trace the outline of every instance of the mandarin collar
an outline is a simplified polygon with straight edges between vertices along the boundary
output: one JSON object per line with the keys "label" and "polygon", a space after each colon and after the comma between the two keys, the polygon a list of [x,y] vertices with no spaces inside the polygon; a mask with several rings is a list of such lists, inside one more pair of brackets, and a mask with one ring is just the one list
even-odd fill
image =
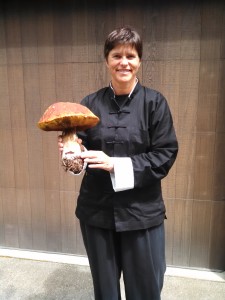
{"label": "mandarin collar", "polygon": [[[140,87],[140,83],[138,79],[137,80],[137,81],[133,89],[130,93],[128,97],[130,99],[132,99],[139,89]],[[115,94],[113,89],[111,85],[111,83],[110,81],[109,88],[110,97],[114,99],[115,98]]]}

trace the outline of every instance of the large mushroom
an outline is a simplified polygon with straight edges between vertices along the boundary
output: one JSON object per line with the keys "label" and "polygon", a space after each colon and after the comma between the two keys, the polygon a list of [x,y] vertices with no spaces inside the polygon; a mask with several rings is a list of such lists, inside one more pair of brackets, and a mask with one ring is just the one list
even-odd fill
{"label": "large mushroom", "polygon": [[95,115],[86,107],[80,104],[68,102],[58,102],[49,106],[41,118],[38,123],[38,127],[43,130],[48,131],[62,131],[62,138],[64,146],[62,156],[62,164],[65,170],[67,170],[75,174],[80,174],[83,169],[84,165],[83,161],[80,157],[81,152],[84,151],[84,147],[77,142],[77,138],[76,131],[83,131],[87,129],[95,126],[99,122],[99,118]]}

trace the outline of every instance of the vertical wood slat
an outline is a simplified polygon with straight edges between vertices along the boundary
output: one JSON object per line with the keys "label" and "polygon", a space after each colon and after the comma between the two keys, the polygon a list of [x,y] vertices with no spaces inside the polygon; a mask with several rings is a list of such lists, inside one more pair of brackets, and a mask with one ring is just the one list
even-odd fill
{"label": "vertical wood slat", "polygon": [[[225,83],[224,85],[225,79],[225,59],[224,59],[220,61],[219,79],[218,96],[217,114],[216,131],[219,132],[225,132],[225,124],[224,120],[225,112]],[[225,43],[225,38],[224,39],[224,45]],[[225,32],[224,35],[225,36]]]}
{"label": "vertical wood slat", "polygon": [[195,181],[194,178],[195,163],[196,149],[196,134],[191,133],[187,133],[182,135],[178,135],[179,145],[179,152],[176,165],[176,182],[175,186],[176,192],[176,198],[181,199],[193,199],[194,197],[194,191],[193,193]]}
{"label": "vertical wood slat", "polygon": [[62,250],[62,233],[61,222],[60,201],[60,195],[59,190],[47,190],[46,188],[45,192],[46,206],[46,231],[47,247],[48,251],[55,252],[61,252]]}
{"label": "vertical wood slat", "polygon": [[2,190],[3,190],[1,186],[0,189],[0,245],[5,245],[5,225],[4,214],[3,197]]}
{"label": "vertical wood slat", "polygon": [[21,20],[21,36],[22,52],[22,56],[23,64],[37,63],[38,62],[38,58],[37,37],[37,22],[36,17],[37,19],[37,15],[34,10],[35,9],[29,9],[29,11],[24,13],[22,11],[20,12]]}
{"label": "vertical wood slat", "polygon": [[[57,132],[47,132],[39,131],[42,137],[43,169],[43,173],[44,183],[45,189],[53,190],[57,190],[59,187],[59,171],[57,143]],[[40,107],[40,118],[48,106],[55,102],[56,96],[55,68],[54,64],[49,64],[45,65],[41,64],[39,66],[39,73],[40,95],[40,99],[41,103]]]}
{"label": "vertical wood slat", "polygon": [[212,201],[193,201],[192,219],[191,228],[191,235],[190,258],[190,266],[194,267],[203,268],[209,268],[209,259],[210,251],[209,247],[210,243],[210,225],[211,219]]}
{"label": "vertical wood slat", "polygon": [[109,82],[109,78],[107,72],[105,64],[105,62],[102,62],[98,63],[90,63],[89,66],[88,74],[89,78],[89,90],[91,93],[104,86],[108,86]]}
{"label": "vertical wood slat", "polygon": [[215,134],[207,133],[200,133],[202,134],[197,134],[196,143],[195,163],[194,170],[194,182],[193,193],[194,199],[199,200],[213,200],[213,164],[214,150],[215,138]]}
{"label": "vertical wood slat", "polygon": [[[133,3],[133,5],[132,6],[128,6],[125,2],[121,2],[120,6],[115,6],[115,13],[111,12],[112,8],[109,3],[109,14],[108,19],[110,15],[113,21],[109,30],[109,32],[110,32],[112,28],[120,27],[129,25],[133,27],[142,35],[143,25],[143,11],[139,9],[139,3]],[[147,11],[147,7],[145,7],[145,11]],[[147,3],[144,4],[147,6]]]}
{"label": "vertical wood slat", "polygon": [[73,190],[72,192],[62,191],[60,191],[61,211],[61,217],[62,237],[62,252],[65,253],[73,253],[76,248],[76,227],[75,218],[74,214],[75,214],[74,210],[75,196],[75,191]]}
{"label": "vertical wood slat", "polygon": [[31,221],[32,235],[32,248],[36,250],[45,251],[51,251],[51,249],[48,249],[47,245],[47,241],[46,216],[46,199],[45,192],[44,188],[40,188],[36,187],[38,188],[32,188],[30,189],[31,209],[31,215],[32,217]]}
{"label": "vertical wood slat", "polygon": [[195,3],[193,2],[188,3],[183,10],[181,25],[181,59],[188,60],[199,60],[200,58],[200,54],[201,48],[200,48],[201,26],[201,7]]}
{"label": "vertical wood slat", "polygon": [[[42,140],[42,154],[43,160],[42,164],[43,166],[44,194],[40,191],[42,198],[38,213],[36,216],[37,218],[39,214],[43,221],[43,227],[37,227],[38,232],[36,232],[36,242],[37,244],[40,238],[39,246],[41,243],[46,251],[60,252],[62,251],[61,232],[61,223],[60,210],[61,210],[59,194],[60,181],[59,172],[59,162],[57,146],[57,132],[41,132]],[[50,57],[50,63],[46,64],[39,64],[39,73],[40,95],[40,118],[49,105],[56,102],[56,80],[55,65],[51,63],[52,59],[52,51],[51,47],[45,47],[46,52],[41,52],[42,58]]]}
{"label": "vertical wood slat", "polygon": [[165,221],[165,232],[166,250],[166,258],[167,264],[172,265],[173,261],[173,249],[174,231],[174,225],[175,203],[175,199],[168,199],[165,197],[164,196],[164,200],[166,208],[166,214],[167,218]]}
{"label": "vertical wood slat", "polygon": [[25,92],[26,112],[26,116],[28,128],[27,132],[28,142],[29,177],[30,189],[30,205],[31,217],[32,215],[30,226],[32,229],[32,248],[34,249],[47,251],[46,223],[45,198],[44,187],[45,189],[44,180],[44,168],[43,164],[42,141],[42,133],[37,127],[37,121],[39,120],[41,113],[41,106],[39,78],[39,68],[37,64],[27,64],[24,68]]}
{"label": "vertical wood slat", "polygon": [[61,9],[55,12],[54,17],[54,45],[55,61],[56,63],[60,63],[71,62],[72,56],[72,13],[68,6],[68,9],[60,4]]}
{"label": "vertical wood slat", "polygon": [[31,209],[30,194],[30,190],[28,189],[16,189],[16,200],[17,204],[18,222],[18,229],[19,243],[19,247],[22,247],[21,246],[25,249],[33,249],[32,245],[33,243],[32,235],[31,218]]}
{"label": "vertical wood slat", "polygon": [[72,102],[72,68],[71,64],[63,63],[59,63],[55,65],[55,80],[56,94],[56,98],[60,101],[67,101]]}
{"label": "vertical wood slat", "polygon": [[80,224],[78,219],[76,219],[76,253],[79,255],[85,255],[85,256],[87,255],[86,252],[84,245],[83,240],[81,235]]}
{"label": "vertical wood slat", "polygon": [[83,98],[90,93],[90,86],[89,81],[90,83],[90,77],[89,72],[90,74],[90,69],[93,69],[92,65],[90,66],[87,62],[85,63],[73,63],[71,67],[72,77],[72,98],[74,102],[79,103],[80,103]]}
{"label": "vertical wood slat", "polygon": [[179,100],[177,104],[178,108],[178,119],[176,124],[176,128],[178,132],[184,136],[190,133],[195,134],[197,125],[197,114],[199,90],[199,70],[200,64],[198,60],[181,60],[181,66],[179,76],[180,80],[179,87]]}
{"label": "vertical wood slat", "polygon": [[220,82],[220,62],[218,61],[206,60],[208,61],[201,61],[200,66],[200,71],[199,92],[199,96],[197,112],[197,131],[215,131],[217,114],[218,100],[218,90]]}
{"label": "vertical wood slat", "polygon": [[82,0],[73,1],[72,27],[72,62],[76,62],[85,63],[88,61],[88,12],[86,6],[86,2]]}
{"label": "vertical wood slat", "polygon": [[43,9],[40,14],[37,15],[37,39],[38,61],[39,63],[48,64],[52,63],[53,64],[55,59],[54,48],[54,16],[52,10],[48,10],[46,11]]}
{"label": "vertical wood slat", "polygon": [[211,229],[210,250],[209,264],[209,268],[211,269],[218,270],[224,270],[225,268],[224,252],[225,246],[225,238],[224,223],[225,205],[225,201],[216,201],[212,203],[212,210]]}
{"label": "vertical wood slat", "polygon": [[223,21],[224,15],[224,3],[217,1],[216,5],[209,1],[209,3],[205,3],[202,7],[202,19],[201,42],[201,59],[217,59],[221,57],[221,45],[222,33],[224,33]]}
{"label": "vertical wood slat", "polygon": [[7,66],[3,64],[4,65],[0,65],[0,80],[1,84],[0,95],[1,102],[0,113],[0,138],[1,142],[0,153],[0,183],[1,187],[9,188],[10,187],[14,187],[15,185],[14,161],[13,152],[12,134],[11,127],[11,117],[9,103],[8,79]]}
{"label": "vertical wood slat", "polygon": [[32,239],[29,228],[30,224],[30,220],[23,222],[23,219],[29,218],[30,214],[30,210],[29,205],[30,205],[29,188],[29,177],[27,139],[24,96],[23,85],[23,69],[21,65],[13,65],[8,68],[8,74],[11,79],[9,82],[9,89],[10,109],[11,115],[12,133],[13,151],[14,163],[15,181],[16,189],[15,193],[17,209],[18,227],[18,236],[19,246],[23,245],[26,249],[26,247],[31,249]]}
{"label": "vertical wood slat", "polygon": [[16,192],[14,188],[1,188],[0,193],[0,194],[2,201],[3,214],[4,224],[4,232],[5,242],[3,246],[8,247],[12,247],[19,248],[19,244],[18,225],[18,220],[17,205]]}
{"label": "vertical wood slat", "polygon": [[224,174],[225,166],[225,155],[224,157],[225,149],[225,132],[221,133],[216,134],[215,141],[215,151],[213,169],[213,195],[214,201],[221,201],[225,202],[225,178]]}
{"label": "vertical wood slat", "polygon": [[191,228],[190,224],[192,223],[192,212],[193,200],[190,200],[176,199],[175,203],[176,211],[174,218],[175,218],[173,232],[174,230],[173,243],[173,259],[172,261],[173,265],[180,266],[184,265],[189,266],[190,266],[190,259],[191,237]]}
{"label": "vertical wood slat", "polygon": [[6,7],[6,8],[4,12],[5,20],[4,25],[5,23],[5,39],[6,43],[7,59],[7,64],[17,64],[22,63],[22,58],[21,37],[21,28],[19,10],[19,6],[20,4],[14,1],[12,3],[11,1],[7,3],[8,4],[4,3]]}
{"label": "vertical wood slat", "polygon": [[38,64],[35,64],[31,63],[29,64],[25,64],[23,69],[24,85],[24,97],[25,107],[26,123],[26,127],[29,129],[33,129],[33,130],[37,129],[37,123],[40,117],[41,113],[40,93],[39,80],[39,69]]}
{"label": "vertical wood slat", "polygon": [[12,132],[13,152],[14,164],[15,180],[16,187],[21,188],[29,188],[29,181],[28,162],[27,158],[28,156],[27,141],[26,118],[25,107],[24,94],[24,90],[23,69],[22,65],[12,65],[8,67],[9,99]]}
{"label": "vertical wood slat", "polygon": [[5,21],[4,15],[1,11],[0,13],[0,65],[5,65],[7,64],[7,60],[6,45],[6,38]]}
{"label": "vertical wood slat", "polygon": [[154,59],[157,60],[175,60],[180,59],[181,30],[182,12],[181,7],[177,6],[178,7],[170,6],[166,4],[162,6],[158,5],[152,5],[150,2],[144,11],[144,20],[143,24],[148,24],[149,26],[144,25],[144,29],[143,36],[145,42],[145,46],[147,51],[144,52],[144,60]]}

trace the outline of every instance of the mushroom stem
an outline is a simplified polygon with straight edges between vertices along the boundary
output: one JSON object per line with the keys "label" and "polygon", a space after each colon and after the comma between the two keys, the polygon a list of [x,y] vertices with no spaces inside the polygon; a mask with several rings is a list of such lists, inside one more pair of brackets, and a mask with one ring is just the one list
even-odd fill
{"label": "mushroom stem", "polygon": [[63,147],[62,160],[62,164],[65,170],[66,171],[70,171],[75,174],[79,174],[82,171],[83,167],[83,161],[80,157],[81,152],[83,151],[83,147],[77,142],[78,138],[76,134],[76,130],[74,129],[68,129],[62,132],[62,140],[64,145]]}

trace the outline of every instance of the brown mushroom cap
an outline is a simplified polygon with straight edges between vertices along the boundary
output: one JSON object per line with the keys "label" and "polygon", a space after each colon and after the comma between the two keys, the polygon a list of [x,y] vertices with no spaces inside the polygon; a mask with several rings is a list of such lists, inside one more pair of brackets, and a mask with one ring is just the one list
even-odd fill
{"label": "brown mushroom cap", "polygon": [[99,118],[95,115],[86,107],[82,105],[77,103],[65,102],[58,102],[49,106],[47,110],[46,110],[41,118],[38,123],[38,127],[43,130],[48,131],[63,131],[67,129],[74,128],[78,131],[82,131],[95,126],[99,122]]}

